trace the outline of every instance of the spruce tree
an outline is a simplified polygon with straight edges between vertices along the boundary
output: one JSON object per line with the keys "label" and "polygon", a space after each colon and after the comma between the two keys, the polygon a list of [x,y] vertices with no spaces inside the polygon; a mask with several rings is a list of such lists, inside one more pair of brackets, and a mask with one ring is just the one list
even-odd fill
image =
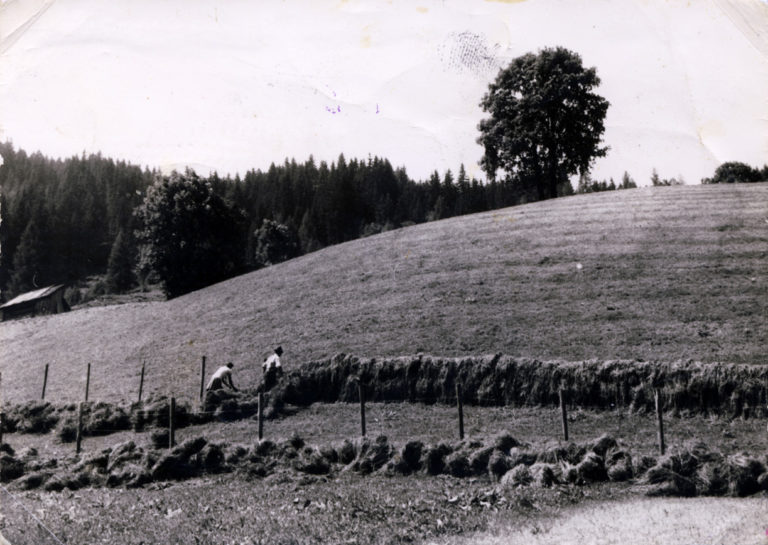
{"label": "spruce tree", "polygon": [[115,239],[112,246],[108,262],[106,282],[108,290],[113,293],[123,293],[136,285],[136,277],[133,270],[135,262],[135,252],[129,236],[126,236],[123,230],[121,229]]}

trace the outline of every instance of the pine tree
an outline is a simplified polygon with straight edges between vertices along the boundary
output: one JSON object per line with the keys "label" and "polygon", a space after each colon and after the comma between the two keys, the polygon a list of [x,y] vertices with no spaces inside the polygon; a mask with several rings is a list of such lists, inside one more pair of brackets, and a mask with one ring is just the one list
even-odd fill
{"label": "pine tree", "polygon": [[108,290],[113,293],[122,293],[136,285],[136,277],[133,270],[135,263],[135,252],[129,236],[125,235],[123,230],[121,229],[115,239],[111,249],[107,269],[107,274],[106,281]]}

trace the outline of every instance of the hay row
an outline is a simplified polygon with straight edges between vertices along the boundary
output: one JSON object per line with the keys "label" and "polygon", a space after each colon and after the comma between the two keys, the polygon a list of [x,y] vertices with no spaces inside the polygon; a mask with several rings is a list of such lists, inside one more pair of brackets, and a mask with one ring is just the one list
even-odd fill
{"label": "hay row", "polygon": [[415,474],[448,475],[458,478],[485,478],[500,493],[509,493],[521,487],[581,486],[599,482],[631,482],[643,488],[648,495],[693,496],[745,496],[768,490],[767,456],[759,459],[742,454],[727,457],[697,442],[662,458],[634,457],[611,436],[605,435],[583,444],[556,444],[536,451],[505,433],[489,440],[426,445],[419,441],[410,441],[398,449],[383,436],[321,447],[307,446],[298,434],[280,443],[261,441],[249,446],[224,443],[211,443],[202,437],[195,437],[170,450],[138,446],[130,440],[95,453],[72,456],[62,460],[41,460],[34,449],[27,448],[17,455],[8,444],[0,444],[0,481],[19,489],[43,488],[48,491],[73,490],[88,486],[141,487],[153,482],[187,479],[224,472],[234,472],[246,479],[260,479],[277,473],[294,472],[331,478],[345,472],[367,475],[377,473],[390,476]]}
{"label": "hay row", "polygon": [[767,405],[768,367],[743,364],[700,363],[691,361],[667,363],[618,360],[614,361],[546,362],[500,355],[466,358],[442,358],[423,356],[377,359],[340,354],[326,360],[312,362],[288,373],[270,392],[275,399],[287,404],[303,406],[318,402],[358,402],[358,381],[365,385],[366,399],[370,401],[403,401],[429,403],[455,403],[456,384],[461,382],[464,403],[489,406],[550,406],[558,404],[559,389],[564,387],[571,405],[594,408],[626,407],[636,411],[652,410],[654,405],[654,389],[659,388],[665,410],[726,414],[734,417],[744,415],[763,416]]}

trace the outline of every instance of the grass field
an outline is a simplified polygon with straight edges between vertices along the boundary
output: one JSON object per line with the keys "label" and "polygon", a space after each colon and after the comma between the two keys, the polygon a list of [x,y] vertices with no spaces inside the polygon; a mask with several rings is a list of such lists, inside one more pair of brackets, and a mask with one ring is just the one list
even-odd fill
{"label": "grass field", "polygon": [[[169,392],[188,402],[197,399],[201,355],[208,356],[208,368],[234,360],[236,384],[250,388],[260,380],[260,361],[278,342],[287,350],[283,361],[288,368],[343,352],[369,357],[427,354],[450,356],[502,353],[542,360],[629,359],[768,364],[768,279],[764,273],[768,238],[768,184],[644,188],[565,198],[411,227],[336,246],[171,300],[86,307],[66,314],[0,323],[2,400],[15,403],[39,398],[44,364],[51,364],[46,398],[57,405],[82,398],[86,364],[92,362],[91,400],[135,400],[141,363],[147,363],[145,394]],[[1,500],[0,529],[14,543],[57,544],[33,519],[39,519],[66,543],[203,543],[207,544],[386,543],[659,543],[730,542],[762,543],[751,538],[760,527],[766,499],[644,502],[628,483],[518,490],[501,495],[487,478],[361,476],[344,472],[329,478],[279,471],[263,479],[244,479],[239,473],[156,484],[137,490],[87,488],[72,492],[17,491]],[[408,440],[457,441],[456,407],[391,403],[368,404],[368,435],[384,434],[398,447]],[[725,454],[743,452],[763,456],[768,447],[764,420],[698,416],[666,420],[668,450],[674,452],[690,441],[702,441]],[[536,447],[558,443],[558,411],[549,408],[467,407],[464,418],[468,437],[485,439],[502,430]],[[266,438],[282,441],[297,432],[311,444],[335,444],[359,435],[358,407],[354,404],[315,404],[266,422]],[[572,409],[570,427],[572,440],[586,441],[608,432],[634,454],[654,454],[657,448],[653,415]],[[253,445],[257,433],[254,420],[186,427],[177,435]],[[49,435],[7,434],[5,440],[17,450],[35,446],[46,457],[71,458],[73,447]],[[150,434],[121,433],[85,439],[84,450],[91,453],[129,439],[147,445]]]}
{"label": "grass field", "polygon": [[707,362],[768,363],[768,275],[764,275],[768,236],[768,184],[752,184],[645,188],[576,196],[410,227],[339,245],[209,287],[174,300],[81,309],[67,314],[0,323],[1,365],[4,399],[16,402],[39,397],[44,363],[51,364],[47,398],[56,401],[74,400],[82,396],[86,363],[92,362],[91,396],[101,400],[134,399],[142,360],[147,362],[148,390],[193,397],[199,387],[199,357],[208,355],[209,367],[234,360],[237,383],[254,386],[260,376],[259,363],[278,342],[286,348],[286,367],[343,352],[366,356],[400,355],[421,352],[441,356],[498,353],[542,359],[628,359],[663,360],[692,359]]}

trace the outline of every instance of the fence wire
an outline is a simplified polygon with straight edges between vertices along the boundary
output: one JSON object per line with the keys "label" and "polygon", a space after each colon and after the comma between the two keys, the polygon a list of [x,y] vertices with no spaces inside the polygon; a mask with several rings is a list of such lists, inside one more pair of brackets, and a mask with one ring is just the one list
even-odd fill
{"label": "fence wire", "polygon": [[0,486],[0,535],[11,545],[64,545],[64,542],[57,537],[24,503],[22,499],[13,494],[4,486]]}

